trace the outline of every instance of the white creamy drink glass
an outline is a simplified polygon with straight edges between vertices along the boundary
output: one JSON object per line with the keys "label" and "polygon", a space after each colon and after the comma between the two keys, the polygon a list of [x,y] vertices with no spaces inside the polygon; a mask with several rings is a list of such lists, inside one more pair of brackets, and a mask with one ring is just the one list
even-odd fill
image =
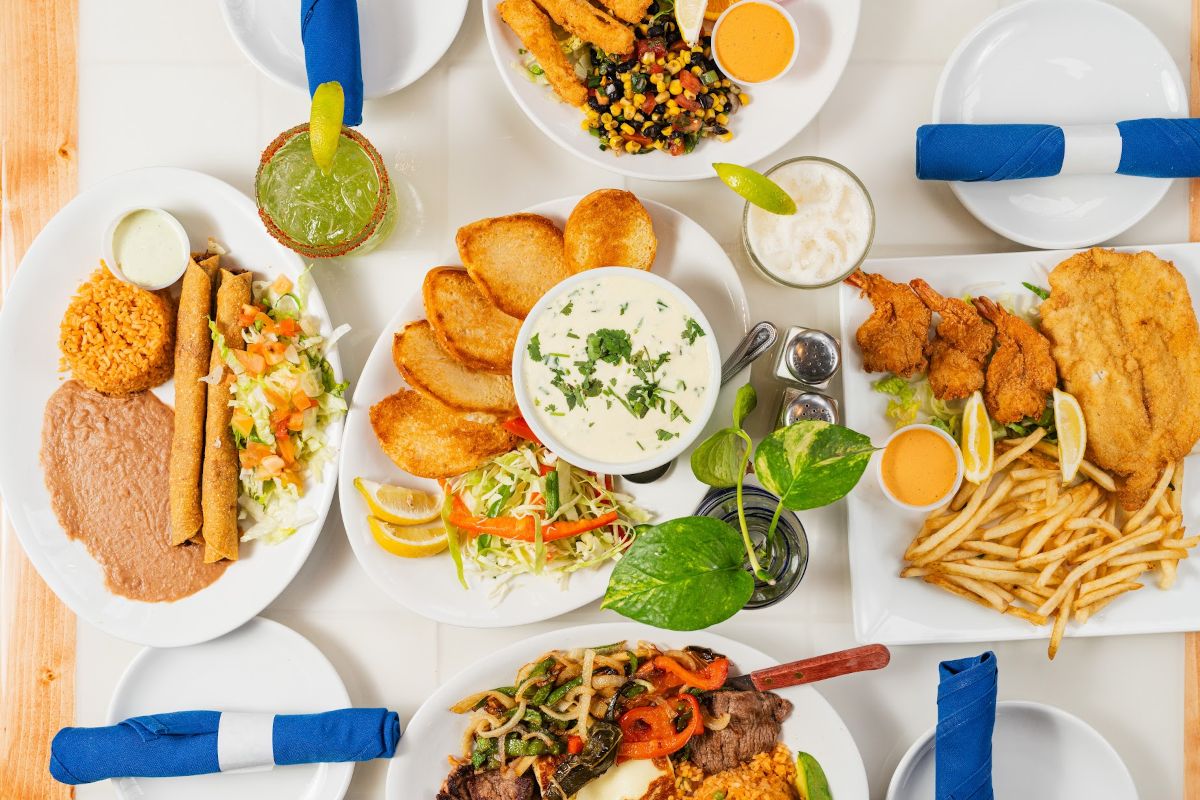
{"label": "white creamy drink glass", "polygon": [[797,213],[789,215],[774,214],[750,203],[746,204],[743,219],[743,243],[755,267],[772,281],[796,288],[817,288],[837,283],[858,268],[869,250],[874,235],[875,215],[871,198],[861,181],[841,164],[820,157],[801,157],[782,162],[765,173],[795,201]]}

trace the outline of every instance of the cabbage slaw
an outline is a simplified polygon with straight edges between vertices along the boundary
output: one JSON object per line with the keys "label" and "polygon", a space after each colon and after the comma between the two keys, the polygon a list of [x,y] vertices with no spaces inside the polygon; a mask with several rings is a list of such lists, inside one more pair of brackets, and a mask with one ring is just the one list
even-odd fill
{"label": "cabbage slaw", "polygon": [[[536,533],[532,542],[485,533],[473,534],[454,525],[444,512],[450,546],[462,584],[467,587],[463,567],[489,584],[488,596],[497,601],[510,590],[514,577],[524,574],[551,574],[565,585],[571,573],[618,559],[636,536],[635,526],[647,522],[651,516],[632,502],[631,496],[615,491],[612,476],[601,475],[570,465],[543,446],[531,442],[495,458],[478,468],[444,482],[448,504],[459,500],[468,514],[489,519],[534,520]],[[590,531],[549,540],[542,534],[560,526],[585,523],[608,515],[616,511],[616,520]]]}
{"label": "cabbage slaw", "polygon": [[232,351],[211,322],[212,339],[230,375],[210,375],[207,380],[230,381],[233,437],[239,451],[239,519],[243,521],[242,541],[261,539],[273,543],[281,542],[318,517],[316,511],[300,504],[309,478],[319,476],[336,455],[325,434],[326,426],[345,415],[347,408],[343,395],[349,383],[337,381],[326,355],[350,326],[339,326],[327,337],[320,335],[320,320],[305,313],[311,278],[306,270],[294,284],[285,276],[252,283],[253,305],[244,306],[239,320],[246,349]]}

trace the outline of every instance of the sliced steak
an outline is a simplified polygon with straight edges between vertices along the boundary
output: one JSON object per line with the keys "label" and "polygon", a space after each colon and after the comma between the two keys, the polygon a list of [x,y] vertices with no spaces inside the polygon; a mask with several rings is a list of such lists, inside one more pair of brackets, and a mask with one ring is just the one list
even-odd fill
{"label": "sliced steak", "polygon": [[519,777],[498,769],[475,773],[470,764],[464,764],[457,767],[447,776],[435,800],[533,800],[535,783],[533,777],[528,773]]}
{"label": "sliced steak", "polygon": [[688,759],[705,772],[711,774],[738,766],[757,754],[773,750],[778,740],[782,722],[793,709],[792,703],[774,694],[754,691],[717,691],[710,699],[713,716],[719,717],[726,713],[730,715],[729,725],[719,731],[709,731],[691,740]]}

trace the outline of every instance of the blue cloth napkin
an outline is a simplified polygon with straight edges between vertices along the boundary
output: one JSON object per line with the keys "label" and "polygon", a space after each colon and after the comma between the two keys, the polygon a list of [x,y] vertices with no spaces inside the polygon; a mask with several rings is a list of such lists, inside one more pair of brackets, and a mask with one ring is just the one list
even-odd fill
{"label": "blue cloth napkin", "polygon": [[343,125],[356,126],[362,123],[363,90],[357,0],[301,0],[301,32],[310,97],[320,84],[336,80],[341,84],[345,99]]}
{"label": "blue cloth napkin", "polygon": [[996,709],[998,674],[996,656],[989,650],[980,656],[942,662],[939,667],[938,710],[935,745],[935,800],[992,800],[992,740]]}
{"label": "blue cloth napkin", "polygon": [[[262,732],[269,737],[270,742],[237,741],[238,747],[230,748],[228,740],[219,748],[219,733],[223,713],[214,711],[186,711],[131,718],[112,726],[89,728],[62,728],[52,740],[49,770],[56,781],[73,785],[120,777],[165,777],[216,773],[242,758],[233,769],[254,765],[244,762],[244,751],[264,750],[276,765],[370,760],[394,755],[401,733],[397,714],[381,708],[351,708],[315,714],[297,715],[274,715]],[[268,717],[272,715],[230,715]]]}
{"label": "blue cloth napkin", "polygon": [[[1066,138],[1062,127],[1036,124],[935,124],[919,126],[916,136],[916,174],[919,179],[954,181],[995,181],[1053,176],[1059,174],[1063,164]],[[1115,171],[1120,174],[1161,178],[1200,177],[1200,119],[1171,119],[1151,118],[1116,122],[1120,138],[1120,159]]]}

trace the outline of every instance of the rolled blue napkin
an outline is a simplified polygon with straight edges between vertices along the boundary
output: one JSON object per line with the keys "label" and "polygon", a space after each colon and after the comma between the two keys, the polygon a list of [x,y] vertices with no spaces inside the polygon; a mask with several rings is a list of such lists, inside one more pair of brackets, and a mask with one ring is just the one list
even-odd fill
{"label": "rolled blue napkin", "polygon": [[1160,178],[1200,177],[1200,119],[1172,119],[1151,118],[1121,121],[1114,124],[1061,126],[1034,124],[936,124],[919,126],[916,136],[916,176],[924,180],[965,181],[995,181],[1052,176],[1062,174],[1118,174]]}
{"label": "rolled blue napkin", "polygon": [[130,718],[112,726],[88,728],[62,728],[52,740],[49,770],[56,781],[73,785],[120,777],[163,777],[196,775],[265,766],[329,762],[360,761],[393,756],[401,734],[398,714],[382,708],[350,708],[322,713],[299,715],[205,711],[185,711]]}
{"label": "rolled blue napkin", "polygon": [[997,662],[993,652],[989,651],[979,656],[943,662],[939,666],[938,717],[935,738],[935,800],[992,800],[992,739],[996,713],[997,687]]}
{"label": "rolled blue napkin", "polygon": [[301,32],[310,97],[320,84],[336,80],[341,84],[344,94],[344,109],[343,124],[349,126],[359,125],[362,121],[363,89],[357,2],[353,0],[301,0]]}

